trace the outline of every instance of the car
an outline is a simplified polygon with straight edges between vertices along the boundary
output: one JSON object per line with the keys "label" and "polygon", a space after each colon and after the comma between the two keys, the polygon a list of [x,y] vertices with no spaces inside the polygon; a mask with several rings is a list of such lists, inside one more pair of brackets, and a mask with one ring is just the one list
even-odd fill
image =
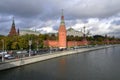
{"label": "car", "polygon": [[18,51],[15,53],[20,54],[22,53],[22,51]]}
{"label": "car", "polygon": [[0,52],[1,56],[3,54],[7,54],[7,52],[5,50],[4,52]]}
{"label": "car", "polygon": [[4,57],[6,59],[14,59],[16,57],[14,57],[9,54],[5,54]]}
{"label": "car", "polygon": [[4,53],[4,55],[8,53],[5,51],[4,52],[0,52],[0,56],[1,58]]}

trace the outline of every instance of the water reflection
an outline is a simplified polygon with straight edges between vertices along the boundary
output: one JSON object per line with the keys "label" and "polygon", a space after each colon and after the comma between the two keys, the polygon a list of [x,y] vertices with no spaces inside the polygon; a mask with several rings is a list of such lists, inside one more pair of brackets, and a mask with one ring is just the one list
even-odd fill
{"label": "water reflection", "polygon": [[66,80],[67,68],[66,58],[64,57],[63,57],[59,59],[59,67],[58,65],[59,69],[58,67],[59,71],[59,73],[58,76],[59,74],[58,80]]}

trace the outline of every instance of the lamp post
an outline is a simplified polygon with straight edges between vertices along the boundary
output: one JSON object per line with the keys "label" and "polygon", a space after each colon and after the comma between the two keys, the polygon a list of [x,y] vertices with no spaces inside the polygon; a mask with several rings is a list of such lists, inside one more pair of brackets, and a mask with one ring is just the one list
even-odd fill
{"label": "lamp post", "polygon": [[50,45],[50,55],[52,52],[52,47]]}
{"label": "lamp post", "polygon": [[76,41],[74,36],[74,50],[76,50]]}
{"label": "lamp post", "polygon": [[86,27],[84,25],[83,29],[84,27],[84,40],[86,40],[86,36],[85,31]]}
{"label": "lamp post", "polygon": [[32,40],[29,40],[29,58],[31,55],[31,50]]}
{"label": "lamp post", "polygon": [[2,39],[3,48],[2,57],[2,62],[4,62],[4,39]]}
{"label": "lamp post", "polygon": [[37,50],[38,52],[38,47],[39,43],[37,40],[36,44],[37,42]]}

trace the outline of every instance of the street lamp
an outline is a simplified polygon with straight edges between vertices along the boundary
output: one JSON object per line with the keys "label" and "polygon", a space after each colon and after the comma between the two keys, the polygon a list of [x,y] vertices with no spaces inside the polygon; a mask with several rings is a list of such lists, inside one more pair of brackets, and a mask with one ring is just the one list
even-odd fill
{"label": "street lamp", "polygon": [[50,55],[52,52],[52,47],[50,45]]}
{"label": "street lamp", "polygon": [[31,50],[32,40],[29,40],[29,58],[31,55]]}
{"label": "street lamp", "polygon": [[37,40],[36,44],[37,42],[37,50],[38,52],[38,47],[39,43]]}
{"label": "street lamp", "polygon": [[4,40],[3,38],[2,40],[3,46],[2,50],[3,49],[4,52]]}
{"label": "street lamp", "polygon": [[4,39],[2,39],[3,48],[2,57],[2,62],[4,62]]}
{"label": "street lamp", "polygon": [[86,40],[86,36],[85,31],[86,27],[84,25],[83,29],[84,27],[84,40]]}
{"label": "street lamp", "polygon": [[76,50],[76,41],[74,36],[74,50]]}

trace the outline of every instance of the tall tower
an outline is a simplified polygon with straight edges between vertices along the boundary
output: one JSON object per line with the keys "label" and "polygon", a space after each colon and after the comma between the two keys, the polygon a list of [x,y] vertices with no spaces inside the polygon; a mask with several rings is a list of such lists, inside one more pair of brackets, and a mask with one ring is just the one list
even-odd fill
{"label": "tall tower", "polygon": [[59,40],[59,48],[66,48],[66,29],[64,19],[63,11],[62,9],[61,21],[58,32]]}
{"label": "tall tower", "polygon": [[14,16],[13,19],[11,29],[8,35],[9,36],[13,36],[17,35],[17,34],[14,21]]}

